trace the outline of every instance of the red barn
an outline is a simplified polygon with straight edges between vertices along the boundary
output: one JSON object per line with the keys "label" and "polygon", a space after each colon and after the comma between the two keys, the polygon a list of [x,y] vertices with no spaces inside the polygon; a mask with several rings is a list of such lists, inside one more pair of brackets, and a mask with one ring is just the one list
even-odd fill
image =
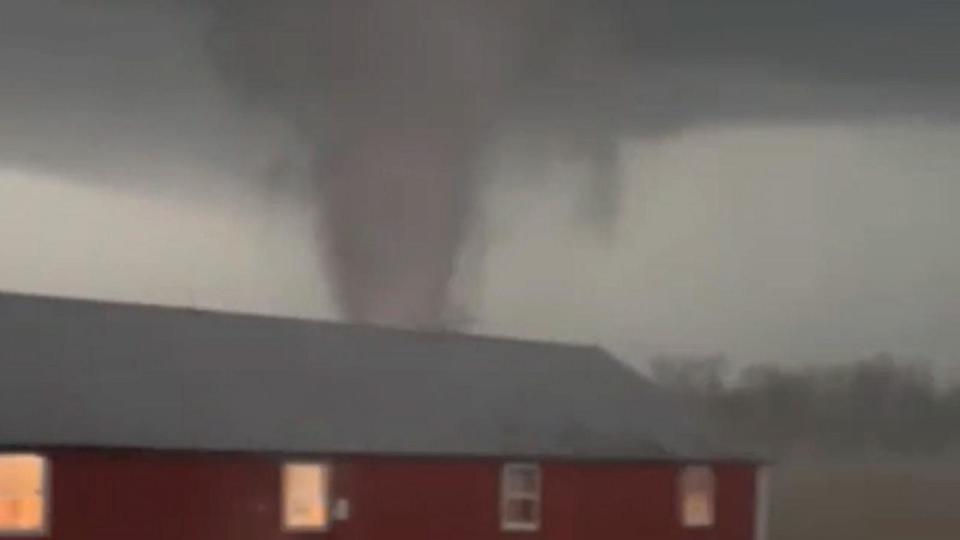
{"label": "red barn", "polygon": [[763,466],[748,456],[728,453],[710,443],[653,385],[600,349],[436,333],[416,333],[328,323],[0,294],[0,537],[38,536],[59,540],[250,540],[309,538],[337,540],[624,540],[655,539],[752,540],[764,534]]}

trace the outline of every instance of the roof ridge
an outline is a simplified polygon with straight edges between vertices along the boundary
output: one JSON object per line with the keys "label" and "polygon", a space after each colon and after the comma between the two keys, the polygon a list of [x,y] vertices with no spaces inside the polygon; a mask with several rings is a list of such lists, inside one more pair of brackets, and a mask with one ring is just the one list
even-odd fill
{"label": "roof ridge", "polygon": [[0,290],[0,302],[9,299],[65,304],[88,307],[111,308],[185,314],[197,316],[303,324],[371,332],[416,338],[468,340],[525,346],[562,348],[575,350],[582,349],[595,349],[608,352],[597,344],[542,340],[504,335],[481,334],[439,329],[407,329],[378,324],[343,321],[285,314],[266,313],[249,311],[231,311],[213,306],[188,306],[172,304],[153,303],[145,301],[96,298],[18,291]]}

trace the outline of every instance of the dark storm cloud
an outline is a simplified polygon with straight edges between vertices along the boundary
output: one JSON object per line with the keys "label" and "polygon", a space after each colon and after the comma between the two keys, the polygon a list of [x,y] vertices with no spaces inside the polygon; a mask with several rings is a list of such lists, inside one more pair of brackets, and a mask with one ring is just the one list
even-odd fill
{"label": "dark storm cloud", "polygon": [[228,176],[243,177],[251,168],[262,169],[272,140],[255,132],[258,127],[235,101],[230,99],[203,53],[203,19],[168,5],[139,2],[106,2],[95,0],[14,0],[0,4],[0,121],[0,162],[9,167],[55,173],[75,181],[88,181],[116,189],[191,197],[213,195],[224,186],[210,184],[213,175],[190,175],[190,169],[214,168]]}
{"label": "dark storm cloud", "polygon": [[[567,107],[550,111],[560,117],[586,116],[626,124],[638,110],[656,125],[658,109],[663,124],[696,123],[701,116],[812,116],[876,111],[846,95],[861,93],[893,114],[903,110],[947,111],[960,78],[960,3],[946,1],[878,0],[816,0],[800,2],[781,0],[553,0],[521,0],[513,2],[465,2],[469,4],[526,4],[534,12],[519,31],[532,37],[522,59],[526,84],[516,90],[532,102],[517,99],[530,116],[558,102]],[[2,66],[10,74],[4,93],[32,94],[38,104],[49,98],[71,101],[96,93],[99,104],[116,103],[120,112],[145,114],[172,100],[179,79],[201,79],[201,73],[182,68],[185,62],[199,70],[203,30],[210,22],[208,6],[223,6],[234,14],[260,2],[245,0],[9,0],[0,7],[0,29],[3,33]],[[271,1],[296,33],[323,28],[324,7],[338,2]],[[807,85],[810,94],[762,96],[769,82]],[[486,28],[515,27],[516,7],[499,14],[487,8]],[[421,8],[437,2],[361,0],[373,12],[388,4]],[[309,88],[299,88],[306,94],[289,96],[309,109]],[[842,87],[833,105],[823,87]],[[636,96],[650,98],[654,104],[645,108]],[[693,110],[683,111],[679,104],[691,105]]]}
{"label": "dark storm cloud", "polygon": [[[960,81],[960,4],[949,2],[915,2],[907,0],[841,0],[798,2],[761,0],[734,0],[719,2],[704,0],[631,2],[610,0],[592,3],[595,16],[606,17],[605,30],[617,36],[606,50],[590,50],[588,46],[552,57],[552,77],[543,78],[540,95],[559,90],[559,98],[585,107],[584,116],[605,118],[631,131],[695,124],[705,119],[783,116],[805,118],[907,113],[957,114],[956,90]],[[556,49],[562,51],[567,38],[561,35]],[[580,52],[583,61],[570,63]]]}

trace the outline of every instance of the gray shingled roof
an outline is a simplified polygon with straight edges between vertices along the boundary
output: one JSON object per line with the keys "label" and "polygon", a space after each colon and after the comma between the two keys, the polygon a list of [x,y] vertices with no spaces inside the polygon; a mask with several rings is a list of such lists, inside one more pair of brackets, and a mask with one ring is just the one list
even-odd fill
{"label": "gray shingled roof", "polygon": [[713,448],[654,386],[600,349],[436,333],[415,333],[333,323],[0,294],[0,446],[60,446],[266,452],[541,457],[596,459],[694,460],[737,458]]}

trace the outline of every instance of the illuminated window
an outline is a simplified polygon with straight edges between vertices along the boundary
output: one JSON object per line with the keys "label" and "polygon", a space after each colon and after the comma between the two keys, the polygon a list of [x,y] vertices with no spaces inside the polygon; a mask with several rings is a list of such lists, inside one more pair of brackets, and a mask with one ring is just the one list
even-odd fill
{"label": "illuminated window", "polygon": [[508,464],[503,467],[501,482],[501,522],[503,530],[510,531],[537,531],[540,525],[541,487],[541,471],[537,465],[525,464]]}
{"label": "illuminated window", "polygon": [[45,458],[36,455],[24,454],[0,454],[0,534],[23,536],[34,534],[42,534],[46,529],[47,485],[47,464]]}
{"label": "illuminated window", "polygon": [[283,469],[283,504],[284,508],[283,521],[284,529],[291,531],[322,531],[328,528],[330,519],[329,506],[330,468],[327,464],[313,463],[291,463],[285,465]]}
{"label": "illuminated window", "polygon": [[715,522],[715,477],[713,472],[709,467],[701,466],[692,466],[682,470],[679,479],[681,522],[685,528],[703,528],[712,527]]}

